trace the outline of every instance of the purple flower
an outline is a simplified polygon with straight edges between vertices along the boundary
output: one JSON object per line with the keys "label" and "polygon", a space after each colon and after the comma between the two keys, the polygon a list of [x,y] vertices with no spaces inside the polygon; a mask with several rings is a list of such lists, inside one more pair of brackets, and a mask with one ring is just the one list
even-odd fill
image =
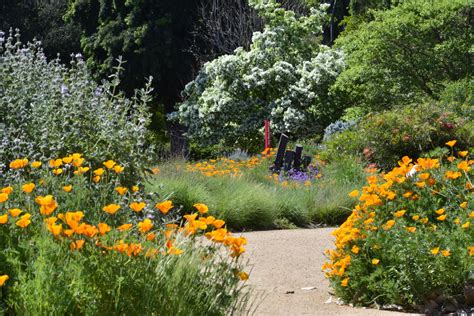
{"label": "purple flower", "polygon": [[61,94],[65,95],[69,95],[69,91],[68,87],[64,84],[62,84],[60,90],[61,88],[60,92],[61,90]]}

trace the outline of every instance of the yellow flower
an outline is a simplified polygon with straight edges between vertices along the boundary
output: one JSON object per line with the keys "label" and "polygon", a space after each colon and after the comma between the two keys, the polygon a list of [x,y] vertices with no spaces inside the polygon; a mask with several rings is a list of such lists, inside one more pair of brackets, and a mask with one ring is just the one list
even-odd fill
{"label": "yellow flower", "polygon": [[62,188],[64,192],[68,193],[72,191],[72,185],[66,185],[68,186],[63,186]]}
{"label": "yellow flower", "polygon": [[7,275],[1,275],[0,278],[0,287],[2,287],[9,278],[9,276]]}
{"label": "yellow flower", "polygon": [[103,165],[108,169],[112,169],[116,164],[116,162],[112,160],[107,160],[109,161],[103,162]]}
{"label": "yellow flower", "polygon": [[415,185],[420,188],[421,188],[425,187],[426,183],[423,181],[419,181],[421,182],[416,182]]}
{"label": "yellow flower", "polygon": [[100,181],[101,177],[99,176],[94,176],[93,179],[94,182],[97,183]]}
{"label": "yellow flower", "polygon": [[61,234],[62,230],[63,229],[62,224],[52,224],[51,227],[51,231],[54,236],[59,236],[57,235]]}
{"label": "yellow flower", "polygon": [[238,273],[238,276],[240,280],[244,281],[248,280],[249,276],[246,272],[241,271],[241,272]]}
{"label": "yellow flower", "polygon": [[458,169],[462,170],[466,172],[468,172],[472,169],[469,166],[469,165],[467,161],[463,161],[461,162],[457,165]]}
{"label": "yellow flower", "polygon": [[120,205],[114,204],[110,204],[105,206],[104,205],[103,210],[106,212],[112,215],[116,213],[120,208]]}
{"label": "yellow flower", "polygon": [[353,246],[351,249],[351,252],[355,253],[353,254],[358,254],[360,250],[360,248],[358,246],[354,245]]}
{"label": "yellow flower", "polygon": [[437,255],[439,252],[440,248],[438,247],[434,247],[436,248],[431,249],[431,253],[434,255]]}
{"label": "yellow flower", "polygon": [[93,171],[94,175],[98,176],[102,176],[105,171],[103,168],[99,168]]}
{"label": "yellow flower", "polygon": [[148,218],[143,221],[138,223],[138,225],[139,229],[138,229],[141,233],[145,233],[152,229],[153,228],[153,224],[150,219],[149,220]]}
{"label": "yellow flower", "polygon": [[466,229],[470,227],[470,222],[468,221],[462,225],[462,228]]}
{"label": "yellow flower", "polygon": [[446,211],[444,210],[446,209],[442,208],[435,211],[435,213],[439,215],[441,215]]}
{"label": "yellow flower", "polygon": [[374,265],[378,265],[380,261],[379,259],[375,258],[371,260],[371,263]]}
{"label": "yellow flower", "polygon": [[464,201],[464,202],[460,204],[460,207],[464,209],[468,208],[467,207],[467,201]]}
{"label": "yellow flower", "polygon": [[35,161],[31,163],[31,167],[34,168],[38,168],[43,164],[39,161]]}
{"label": "yellow flower", "polygon": [[129,190],[125,187],[118,187],[114,189],[121,195],[123,195]]}
{"label": "yellow flower", "polygon": [[10,161],[9,167],[12,169],[18,169],[26,167],[28,164],[28,159],[24,158],[25,159],[16,159],[11,162]]}
{"label": "yellow flower", "polygon": [[63,169],[59,168],[57,169],[53,169],[53,174],[58,175],[60,175],[63,171]]}
{"label": "yellow flower", "polygon": [[416,221],[419,220],[420,216],[418,215],[414,215],[413,214],[412,219]]}
{"label": "yellow flower", "polygon": [[144,202],[133,202],[130,204],[130,208],[136,212],[139,212],[143,210],[144,207],[145,209],[146,203]]}
{"label": "yellow flower", "polygon": [[7,187],[5,187],[0,190],[1,193],[4,193],[8,195],[12,193],[13,191],[13,187],[9,186]]}
{"label": "yellow flower", "polygon": [[72,156],[68,156],[63,158],[62,159],[65,164],[70,164],[73,160],[74,158]]}
{"label": "yellow flower", "polygon": [[161,213],[166,214],[170,211],[169,210],[173,208],[173,206],[172,201],[166,200],[168,201],[166,201],[159,203],[156,204],[155,207],[160,210]]}
{"label": "yellow flower", "polygon": [[451,252],[448,250],[442,250],[441,252],[442,256],[447,257],[451,255]]}
{"label": "yellow flower", "polygon": [[444,221],[446,218],[446,214],[443,215],[439,216],[436,218],[436,219],[440,221]]}
{"label": "yellow flower", "polygon": [[139,187],[135,185],[136,186],[132,186],[131,190],[133,191],[131,192],[138,192],[139,191]]}
{"label": "yellow flower", "polygon": [[419,175],[420,179],[425,180],[427,180],[430,176],[430,174],[428,173],[422,173]]}
{"label": "yellow flower", "polygon": [[80,167],[83,163],[85,159],[80,157],[75,157],[77,158],[73,158],[72,166],[73,165],[75,167]]}
{"label": "yellow flower", "polygon": [[395,220],[388,220],[384,226],[383,228],[384,230],[388,230],[394,226],[395,222]]}
{"label": "yellow flower", "polygon": [[134,224],[126,223],[128,224],[124,224],[118,227],[117,228],[118,231],[122,231],[122,232],[130,229],[133,225]]}
{"label": "yellow flower", "polygon": [[217,219],[219,220],[214,220],[212,223],[213,226],[217,229],[219,229],[225,225],[225,221],[221,220]]}
{"label": "yellow flower", "polygon": [[426,216],[424,219],[423,217],[420,221],[424,224],[426,224],[429,220]]}
{"label": "yellow flower", "polygon": [[8,200],[9,196],[8,194],[4,193],[0,193],[0,203],[2,203]]}
{"label": "yellow flower", "polygon": [[452,172],[454,171],[449,170],[445,172],[445,176],[446,178],[454,180],[462,176],[462,174],[458,171]]}
{"label": "yellow flower", "polygon": [[77,170],[74,171],[74,174],[77,175],[81,175],[89,171],[91,169],[88,167],[83,167],[79,166]]}
{"label": "yellow flower", "polygon": [[63,163],[62,159],[51,159],[49,163],[50,167],[55,168],[59,168]]}
{"label": "yellow flower", "polygon": [[474,218],[474,211],[472,211],[469,215],[470,218]]}
{"label": "yellow flower", "polygon": [[343,287],[347,287],[349,282],[349,278],[346,278],[341,281],[341,286]]}
{"label": "yellow flower", "polygon": [[459,225],[460,224],[460,220],[461,219],[457,218],[453,221],[456,225]]}
{"label": "yellow flower", "polygon": [[474,256],[474,246],[467,247],[469,248],[469,254],[470,256]]}
{"label": "yellow flower", "polygon": [[155,239],[156,238],[156,234],[154,233],[149,233],[151,234],[147,234],[146,239],[149,241],[151,241]]}
{"label": "yellow flower", "polygon": [[116,173],[118,174],[123,172],[124,168],[124,167],[117,165],[116,164],[113,168]]}
{"label": "yellow flower", "polygon": [[411,233],[415,233],[417,228],[415,227],[407,227],[407,231],[409,231]]}
{"label": "yellow flower", "polygon": [[354,190],[350,192],[349,195],[349,196],[354,198],[358,196],[359,195],[359,191],[358,190]]}
{"label": "yellow flower", "polygon": [[458,154],[460,156],[463,158],[464,158],[468,155],[468,151],[459,151]]}
{"label": "yellow flower", "polygon": [[200,214],[204,214],[208,212],[208,208],[207,205],[206,205],[202,203],[197,203],[192,206],[194,207],[198,210]]}
{"label": "yellow flower", "polygon": [[1,215],[0,218],[0,224],[4,224],[8,223],[8,214],[3,214],[5,215]]}
{"label": "yellow flower", "polygon": [[156,167],[152,169],[152,173],[155,175],[159,173],[160,171],[161,170],[157,167]]}
{"label": "yellow flower", "polygon": [[30,217],[32,216],[28,213],[27,213],[20,217],[20,218],[16,223],[16,225],[22,228],[24,228],[28,226],[31,222]]}
{"label": "yellow flower", "polygon": [[85,240],[81,240],[83,239],[79,240],[78,240],[71,242],[70,247],[71,250],[80,250],[83,246],[85,244]]}
{"label": "yellow flower", "polygon": [[406,212],[406,210],[400,210],[394,213],[395,218],[396,217],[402,217]]}
{"label": "yellow flower", "polygon": [[98,224],[99,233],[102,235],[104,235],[108,232],[111,231],[111,227],[105,223],[102,223],[102,222]]}
{"label": "yellow flower", "polygon": [[456,143],[458,141],[454,140],[452,140],[445,143],[445,144],[449,146],[449,147],[453,147]]}
{"label": "yellow flower", "polygon": [[22,190],[26,193],[31,193],[34,189],[35,188],[35,184],[33,183],[27,183],[22,186]]}
{"label": "yellow flower", "polygon": [[17,208],[13,208],[15,209],[9,209],[9,212],[12,217],[16,217],[20,215],[22,212],[22,210]]}
{"label": "yellow flower", "polygon": [[52,195],[48,195],[46,196],[38,196],[35,198],[35,202],[40,205],[40,213],[44,215],[50,215],[58,206],[57,202],[55,201],[53,196]]}

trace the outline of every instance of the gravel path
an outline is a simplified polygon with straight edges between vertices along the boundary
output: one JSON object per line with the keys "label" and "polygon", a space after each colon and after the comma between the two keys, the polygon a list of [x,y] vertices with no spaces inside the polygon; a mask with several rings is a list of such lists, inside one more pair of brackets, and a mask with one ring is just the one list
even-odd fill
{"label": "gravel path", "polygon": [[355,308],[348,306],[342,306],[335,303],[335,298],[330,296],[329,282],[325,278],[321,268],[325,260],[323,253],[325,249],[332,247],[333,238],[330,233],[335,228],[322,228],[318,229],[307,229],[252,232],[243,234],[248,240],[247,250],[245,255],[249,262],[251,270],[249,283],[254,289],[254,294],[257,299],[257,307],[254,315],[361,315],[373,316],[378,315],[384,316],[415,315],[410,314],[372,309]]}

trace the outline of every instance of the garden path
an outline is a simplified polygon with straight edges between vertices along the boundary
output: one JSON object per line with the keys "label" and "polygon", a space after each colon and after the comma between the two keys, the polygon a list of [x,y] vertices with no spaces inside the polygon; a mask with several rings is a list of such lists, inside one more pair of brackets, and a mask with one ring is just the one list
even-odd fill
{"label": "garden path", "polygon": [[333,239],[331,233],[335,228],[319,228],[317,229],[305,229],[251,232],[242,234],[248,239],[247,250],[245,256],[249,261],[251,271],[248,283],[254,290],[254,297],[257,303],[253,307],[254,315],[313,315],[324,316],[328,315],[385,316],[414,315],[410,314],[372,309],[355,308],[336,304],[336,299],[329,294],[329,283],[325,278],[321,268],[325,260],[324,250],[332,247]]}

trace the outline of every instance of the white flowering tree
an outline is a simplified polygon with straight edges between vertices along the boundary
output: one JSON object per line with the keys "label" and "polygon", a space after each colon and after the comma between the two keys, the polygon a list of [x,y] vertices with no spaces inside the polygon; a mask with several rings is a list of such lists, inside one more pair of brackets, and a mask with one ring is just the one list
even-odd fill
{"label": "white flowering tree", "polygon": [[232,55],[225,55],[205,64],[193,82],[187,84],[183,93],[184,101],[179,106],[178,111],[170,116],[187,127],[189,137],[203,144],[210,144],[222,141],[228,144],[236,144],[245,146],[261,138],[261,127],[264,119],[270,119],[273,131],[306,136],[321,132],[326,125],[339,116],[341,111],[328,91],[330,86],[344,67],[342,53],[321,45],[322,25],[326,18],[324,6],[313,10],[306,16],[296,16],[294,12],[282,9],[274,0],[262,1],[250,0],[250,4],[258,11],[265,21],[265,29],[261,32],[255,32],[249,51],[238,47]]}

